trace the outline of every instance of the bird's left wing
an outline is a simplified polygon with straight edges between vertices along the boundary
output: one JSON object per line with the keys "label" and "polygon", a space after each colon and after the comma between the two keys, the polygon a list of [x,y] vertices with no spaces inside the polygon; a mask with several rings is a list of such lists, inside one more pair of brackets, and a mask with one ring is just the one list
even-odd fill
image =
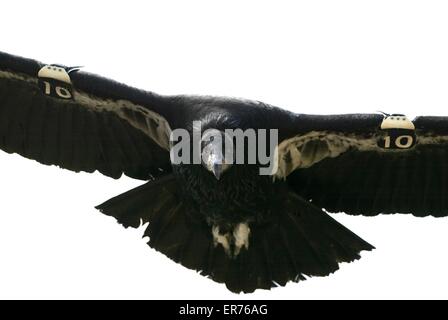
{"label": "bird's left wing", "polygon": [[98,76],[57,65],[48,65],[32,60],[0,53],[0,148],[9,153],[17,153],[45,164],[54,164],[71,170],[92,172],[96,170],[110,177],[117,178],[123,173],[134,178],[149,179],[171,169],[169,158],[169,149],[170,121],[177,111],[163,97],[127,86]]}
{"label": "bird's left wing", "polygon": [[377,114],[364,115],[360,114],[350,115],[320,116],[297,115],[294,125],[298,132],[281,141],[278,147],[278,170],[275,178],[286,179],[289,184],[297,193],[330,212],[345,212],[351,214],[374,215],[382,213],[409,213],[419,216],[448,216],[448,117],[418,117],[412,121],[401,115],[393,115],[385,116]]}

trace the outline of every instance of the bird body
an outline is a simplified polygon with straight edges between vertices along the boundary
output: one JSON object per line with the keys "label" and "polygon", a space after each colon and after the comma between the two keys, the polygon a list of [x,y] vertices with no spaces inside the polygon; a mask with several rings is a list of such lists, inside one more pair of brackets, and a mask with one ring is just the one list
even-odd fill
{"label": "bird body", "polygon": [[74,171],[98,172],[116,179],[124,174],[147,182],[141,186],[110,199],[97,207],[103,213],[113,217],[125,227],[136,227],[149,222],[143,235],[149,237],[149,245],[173,260],[218,282],[223,283],[233,292],[251,292],[259,288],[267,289],[311,276],[325,276],[337,270],[340,262],[350,262],[359,258],[361,251],[374,249],[371,245],[331,218],[328,212],[344,212],[349,214],[370,216],[382,213],[409,213],[419,216],[431,215],[439,217],[448,215],[448,203],[445,198],[448,184],[448,117],[419,117],[411,121],[402,115],[360,114],[338,115],[314,115],[296,114],[258,101],[208,96],[163,96],[137,89],[72,68],[56,65],[50,65],[0,52],[0,148],[9,153],[16,153],[48,165],[55,165]]}

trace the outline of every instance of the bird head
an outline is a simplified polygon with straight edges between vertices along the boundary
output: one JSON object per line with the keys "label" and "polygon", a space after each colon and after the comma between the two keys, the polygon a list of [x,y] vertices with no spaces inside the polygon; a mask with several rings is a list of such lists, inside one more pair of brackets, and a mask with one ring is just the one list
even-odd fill
{"label": "bird head", "polygon": [[222,176],[233,164],[233,145],[232,140],[225,132],[214,129],[210,129],[203,133],[201,144],[202,142],[202,159],[201,159],[203,167],[208,171],[213,174],[218,181]]}

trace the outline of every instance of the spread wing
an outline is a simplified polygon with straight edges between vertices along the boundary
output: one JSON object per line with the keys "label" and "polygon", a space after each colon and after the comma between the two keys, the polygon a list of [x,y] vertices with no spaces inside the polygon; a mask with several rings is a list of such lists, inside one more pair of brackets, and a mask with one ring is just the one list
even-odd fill
{"label": "spread wing", "polygon": [[279,145],[279,168],[276,178],[284,178],[297,193],[330,212],[343,212],[356,215],[374,215],[382,213],[410,213],[417,216],[448,216],[448,117],[418,117],[411,122],[401,115],[387,116],[373,115],[298,116],[295,125],[302,123],[308,130],[283,140]]}
{"label": "spread wing", "polygon": [[172,119],[174,112],[169,104],[165,103],[163,98],[154,94],[135,89],[107,79],[61,66],[45,65],[36,61],[0,53],[0,148],[9,153],[16,153],[49,165],[56,165],[70,170],[92,172],[96,170],[110,177],[117,178],[123,173],[131,177],[142,179],[149,179],[171,169],[169,158],[169,143],[170,125],[167,119]]}

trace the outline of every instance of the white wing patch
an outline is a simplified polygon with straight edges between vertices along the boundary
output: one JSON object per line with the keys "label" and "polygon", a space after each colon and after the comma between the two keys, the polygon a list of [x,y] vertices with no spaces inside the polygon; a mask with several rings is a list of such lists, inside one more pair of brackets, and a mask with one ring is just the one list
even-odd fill
{"label": "white wing patch", "polygon": [[285,178],[293,171],[299,168],[307,168],[326,158],[332,158],[336,157],[352,148],[365,151],[378,149],[377,144],[377,140],[375,136],[346,135],[322,131],[318,132],[314,131],[306,134],[294,137],[283,141],[278,145],[276,154],[278,167],[277,171],[273,176],[276,178]]}
{"label": "white wing patch", "polygon": [[[171,129],[169,123],[163,116],[144,107],[127,100],[114,100],[101,98],[81,91],[73,87],[73,94],[74,102],[98,112],[108,111],[114,113],[137,129],[143,132],[161,147],[169,151],[170,147],[169,138],[171,133]],[[13,79],[27,82],[38,86],[38,78],[23,74],[0,70],[0,78]],[[68,101],[65,103],[73,103],[73,101]]]}
{"label": "white wing patch", "polygon": [[[278,145],[275,159],[278,165],[278,169],[273,175],[273,179],[284,179],[293,171],[300,168],[308,168],[326,158],[334,158],[350,150],[385,152],[409,152],[410,149],[395,150],[380,148],[377,143],[378,139],[385,133],[380,131],[375,134],[365,135],[319,131],[314,131],[303,135],[299,135],[283,141]],[[424,134],[417,134],[417,144],[420,145],[448,144],[448,135],[436,135],[426,131]]]}
{"label": "white wing patch", "polygon": [[142,131],[153,140],[161,147],[169,151],[170,147],[169,139],[170,137],[171,129],[166,119],[160,115],[140,105],[135,104],[127,100],[119,100],[103,99],[75,90],[74,91],[74,101],[96,110],[94,111],[106,111],[113,112],[136,128]]}

